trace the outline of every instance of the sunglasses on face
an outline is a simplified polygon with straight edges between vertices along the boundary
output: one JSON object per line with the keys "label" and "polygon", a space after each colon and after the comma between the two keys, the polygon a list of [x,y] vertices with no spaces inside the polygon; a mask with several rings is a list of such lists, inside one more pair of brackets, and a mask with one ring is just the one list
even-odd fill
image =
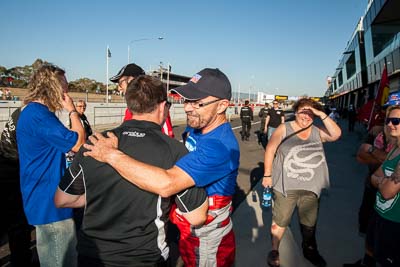
{"label": "sunglasses on face", "polygon": [[296,113],[301,114],[307,115],[311,117],[312,116],[314,116],[314,113],[310,110],[302,110]]}
{"label": "sunglasses on face", "polygon": [[201,108],[217,102],[221,100],[222,99],[216,99],[214,100],[213,100],[206,102],[193,101],[189,100],[185,100],[184,103],[186,105],[190,105],[195,109],[199,109]]}
{"label": "sunglasses on face", "polygon": [[392,125],[396,126],[400,124],[400,118],[386,118],[386,121],[385,122],[387,126],[391,121]]}

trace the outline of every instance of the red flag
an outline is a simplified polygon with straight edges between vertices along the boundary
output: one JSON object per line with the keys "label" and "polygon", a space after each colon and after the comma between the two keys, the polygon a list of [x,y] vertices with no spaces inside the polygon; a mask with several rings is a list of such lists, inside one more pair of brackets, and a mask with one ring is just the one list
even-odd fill
{"label": "red flag", "polygon": [[389,92],[389,90],[390,92],[388,75],[386,66],[385,64],[382,74],[378,90],[370,116],[368,126],[368,130],[369,130],[374,126],[381,122],[384,116],[382,110],[383,105],[385,104],[388,98]]}
{"label": "red flag", "polygon": [[374,99],[372,99],[370,100],[362,106],[360,108],[357,113],[358,119],[360,122],[366,125],[368,124],[373,106],[374,104]]}
{"label": "red flag", "polygon": [[381,78],[377,95],[375,99],[376,103],[382,107],[386,102],[387,101],[390,89],[389,88],[389,82],[387,70],[386,65],[385,65],[383,70]]}

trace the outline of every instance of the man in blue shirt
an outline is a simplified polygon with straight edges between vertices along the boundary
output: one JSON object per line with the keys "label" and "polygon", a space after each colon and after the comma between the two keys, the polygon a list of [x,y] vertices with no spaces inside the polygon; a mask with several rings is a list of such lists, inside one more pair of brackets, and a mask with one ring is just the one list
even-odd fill
{"label": "man in blue shirt", "polygon": [[[29,85],[29,92],[24,101],[25,107],[21,113],[17,126],[17,141],[20,163],[20,180],[24,208],[29,224],[34,225],[36,229],[37,249],[41,266],[76,266],[76,255],[75,248],[76,242],[75,227],[72,218],[72,210],[55,208],[53,197],[66,166],[65,153],[71,150],[76,152],[84,141],[85,133],[72,100],[67,94],[68,84],[65,75],[65,71],[54,65],[46,64],[39,68],[35,73]],[[66,128],[55,115],[55,111],[63,109],[68,110],[71,121],[71,129]]]}
{"label": "man in blue shirt", "polygon": [[[206,192],[201,188],[193,187],[180,193],[174,198],[165,198],[153,193],[145,191],[129,183],[118,174],[110,165],[97,161],[90,157],[83,157],[83,147],[75,157],[73,162],[62,178],[55,197],[56,205],[64,207],[85,207],[82,226],[78,235],[78,266],[102,267],[107,266],[135,266],[158,267],[169,266],[169,247],[167,243],[168,223],[168,217],[173,199],[179,209],[179,214],[196,225],[204,223],[206,219],[208,204]],[[145,75],[141,75],[129,84],[125,96],[128,107],[134,118],[123,122],[123,124],[111,131],[118,136],[120,150],[146,163],[166,169],[174,165],[176,161],[187,153],[185,146],[177,140],[170,138],[161,132],[161,128],[167,116],[170,104],[167,100],[167,93],[161,81]]]}
{"label": "man in blue shirt", "polygon": [[84,145],[89,151],[85,152],[84,156],[91,156],[98,160],[109,164],[126,179],[142,189],[167,197],[172,195],[192,186],[205,187],[209,198],[209,209],[207,222],[201,227],[194,227],[178,213],[174,212],[170,216],[172,221],[177,224],[181,234],[179,247],[185,266],[233,266],[235,254],[235,244],[230,215],[232,207],[232,197],[235,192],[240,153],[238,143],[228,122],[225,114],[231,98],[231,86],[227,76],[218,69],[206,68],[194,75],[186,85],[173,89],[185,99],[184,108],[187,115],[188,130],[186,145],[190,153],[183,157],[171,168],[166,170],[142,163],[117,149],[118,140],[112,133],[108,133],[108,139],[98,133],[89,139],[94,145]]}

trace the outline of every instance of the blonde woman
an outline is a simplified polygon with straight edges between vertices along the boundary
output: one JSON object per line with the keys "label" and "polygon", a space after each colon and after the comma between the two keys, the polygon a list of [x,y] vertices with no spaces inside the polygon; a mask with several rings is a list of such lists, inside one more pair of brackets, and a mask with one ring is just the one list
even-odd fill
{"label": "blonde woman", "polygon": [[368,228],[367,241],[368,246],[373,248],[373,253],[376,261],[383,266],[400,266],[400,256],[398,252],[400,236],[400,146],[400,106],[396,105],[389,108],[385,122],[388,132],[396,141],[394,148],[389,153],[382,165],[371,175],[371,184],[377,188],[376,200],[374,208],[375,212],[373,219]]}
{"label": "blonde woman", "polygon": [[[21,113],[17,126],[17,140],[20,163],[20,173],[21,189],[24,208],[29,224],[34,225],[36,229],[37,247],[41,267],[76,266],[76,234],[71,209],[56,209],[53,199],[57,187],[66,167],[65,153],[71,150],[76,152],[84,142],[85,133],[74,105],[68,94],[68,85],[65,75],[65,71],[54,65],[46,64],[39,68],[35,73],[29,85],[29,92],[24,101],[25,107]],[[56,116],[55,112],[64,109],[68,110],[71,121],[71,129],[66,128]]]}

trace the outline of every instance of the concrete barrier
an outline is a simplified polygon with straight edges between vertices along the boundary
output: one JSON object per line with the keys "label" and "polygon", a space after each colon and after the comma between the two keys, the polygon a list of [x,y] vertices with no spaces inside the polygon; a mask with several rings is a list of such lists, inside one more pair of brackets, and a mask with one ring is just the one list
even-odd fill
{"label": "concrete barrier", "polygon": [[[98,103],[88,102],[86,111],[85,112],[90,124],[94,127],[105,124],[113,124],[122,123],[124,116],[126,107],[126,103]],[[0,130],[2,131],[12,112],[22,105],[22,101],[0,101]],[[186,114],[184,110],[183,104],[173,104],[170,109],[171,121],[186,121]],[[69,123],[68,112],[64,110],[56,113],[60,120],[68,127]],[[230,106],[227,111],[227,117],[229,121],[234,117],[237,116],[240,109],[233,106]],[[254,116],[258,116],[258,113],[261,107],[254,107]]]}

